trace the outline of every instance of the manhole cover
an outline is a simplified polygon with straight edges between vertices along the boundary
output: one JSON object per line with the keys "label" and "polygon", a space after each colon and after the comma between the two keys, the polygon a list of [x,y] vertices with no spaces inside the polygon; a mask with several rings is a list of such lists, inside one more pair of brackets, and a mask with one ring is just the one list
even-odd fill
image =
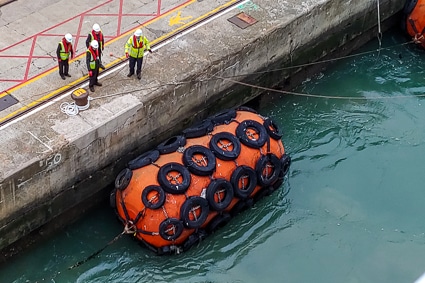
{"label": "manhole cover", "polygon": [[6,95],[4,96],[0,96],[0,111],[1,111],[17,103],[19,101],[16,99],[11,95]]}
{"label": "manhole cover", "polygon": [[248,15],[243,12],[240,13],[228,19],[228,21],[243,29],[256,23],[257,21],[256,19]]}

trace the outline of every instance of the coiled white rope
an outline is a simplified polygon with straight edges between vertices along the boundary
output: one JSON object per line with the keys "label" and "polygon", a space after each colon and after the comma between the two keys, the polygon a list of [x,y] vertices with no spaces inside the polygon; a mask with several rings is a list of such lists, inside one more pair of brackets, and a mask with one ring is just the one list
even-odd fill
{"label": "coiled white rope", "polygon": [[79,106],[75,104],[75,102],[70,103],[68,102],[63,102],[60,106],[61,112],[66,114],[69,116],[74,116],[79,114],[79,111],[82,111],[88,109],[90,106],[90,100],[92,100],[92,98],[90,97],[88,97],[88,101],[86,105],[82,106]]}

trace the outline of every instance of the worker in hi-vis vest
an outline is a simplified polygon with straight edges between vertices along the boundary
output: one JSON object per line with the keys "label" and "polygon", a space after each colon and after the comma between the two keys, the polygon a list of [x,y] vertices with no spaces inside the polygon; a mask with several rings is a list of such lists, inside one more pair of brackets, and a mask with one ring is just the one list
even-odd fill
{"label": "worker in hi-vis vest", "polygon": [[69,73],[69,58],[73,58],[74,53],[73,52],[72,39],[72,35],[68,32],[62,39],[59,43],[56,51],[58,60],[59,70],[60,77],[65,81],[65,77],[72,77]]}
{"label": "worker in hi-vis vest", "polygon": [[89,77],[89,88],[91,92],[95,92],[94,86],[102,86],[102,84],[98,82],[99,66],[99,55],[98,51],[99,45],[97,41],[98,40],[93,40],[90,44],[90,45],[86,52],[86,61]]}
{"label": "worker in hi-vis vest", "polygon": [[99,66],[101,69],[105,69],[104,65],[102,63],[102,56],[104,49],[104,37],[100,27],[99,24],[95,23],[92,28],[92,30],[88,35],[86,41],[86,47],[89,48],[90,44],[93,40],[97,40],[99,45],[98,51],[99,59]]}
{"label": "worker in hi-vis vest", "polygon": [[135,65],[137,64],[136,74],[138,79],[141,80],[141,74],[144,52],[146,50],[152,53],[148,39],[143,35],[141,29],[137,29],[132,36],[130,36],[125,46],[125,53],[127,58],[129,58],[129,72],[127,77],[131,77],[134,73]]}

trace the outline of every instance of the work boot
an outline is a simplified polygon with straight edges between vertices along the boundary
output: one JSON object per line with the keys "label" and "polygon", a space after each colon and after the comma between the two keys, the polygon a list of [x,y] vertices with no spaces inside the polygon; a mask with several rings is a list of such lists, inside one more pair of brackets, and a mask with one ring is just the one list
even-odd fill
{"label": "work boot", "polygon": [[141,77],[141,73],[138,73],[137,76],[137,77],[140,81]]}
{"label": "work boot", "polygon": [[66,77],[71,77],[71,75],[69,74],[65,74]]}
{"label": "work boot", "polygon": [[105,69],[105,66],[102,64],[100,64],[99,68],[104,69]]}
{"label": "work boot", "polygon": [[61,75],[61,77],[64,81],[66,79],[64,75]]}
{"label": "work boot", "polygon": [[131,77],[134,73],[129,73],[127,76],[127,77]]}
{"label": "work boot", "polygon": [[96,82],[95,85],[98,86],[102,86],[102,84],[98,82]]}
{"label": "work boot", "polygon": [[89,86],[89,88],[91,92],[95,92],[94,86]]}

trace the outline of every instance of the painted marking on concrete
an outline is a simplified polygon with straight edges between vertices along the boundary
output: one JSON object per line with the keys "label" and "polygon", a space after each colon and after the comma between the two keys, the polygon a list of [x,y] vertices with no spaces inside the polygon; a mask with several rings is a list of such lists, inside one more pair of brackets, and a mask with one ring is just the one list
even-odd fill
{"label": "painted marking on concrete", "polygon": [[[156,50],[164,46],[193,31],[207,24],[212,21],[233,10],[239,6],[235,6],[228,9],[225,9],[237,2],[237,0],[233,0],[207,13],[180,27],[173,32],[174,34],[179,33],[177,35],[161,43],[156,45],[152,50]],[[156,40],[156,42],[159,42],[171,36],[168,35],[164,35]],[[241,1],[240,5],[245,3],[250,0]],[[201,22],[199,25],[195,23]],[[181,31],[184,30],[183,32],[177,33]]]}
{"label": "painted marking on concrete", "polygon": [[3,204],[5,200],[3,185],[1,183],[0,185],[0,204]]}
{"label": "painted marking on concrete", "polygon": [[237,7],[241,10],[256,11],[259,9],[259,6],[254,3],[252,2],[254,1],[249,1],[245,3],[238,6],[240,7]]}
{"label": "painted marking on concrete", "polygon": [[55,155],[50,156],[44,160],[40,160],[39,162],[39,166],[41,169],[40,173],[41,172],[44,172],[49,170],[51,169],[60,163],[62,159],[62,157],[60,153],[53,154]]}
{"label": "painted marking on concrete", "polygon": [[[175,7],[164,13],[159,16],[147,21],[138,27],[135,28],[123,34],[119,37],[116,37],[107,43],[105,43],[105,46],[131,34],[138,28],[142,28],[151,24],[165,17],[178,10],[188,6],[198,1],[199,0],[192,0]],[[115,64],[113,63],[118,61],[116,61],[112,62],[106,66],[113,65]],[[124,59],[125,56],[120,57]],[[154,44],[154,41],[152,41],[152,44]]]}
{"label": "painted marking on concrete", "polygon": [[183,11],[178,11],[177,15],[170,18],[169,22],[169,26],[178,25],[182,25],[187,24],[184,22],[193,18],[192,16],[181,17],[181,12]]}
{"label": "painted marking on concrete", "polygon": [[[10,49],[18,45],[31,40],[34,41],[30,44],[33,46],[37,37],[62,37],[62,34],[49,34],[48,32],[63,24],[68,23],[80,17],[80,23],[77,36],[73,35],[75,39],[74,48],[77,48],[78,41],[80,36],[81,26],[83,20],[86,15],[94,15],[89,13],[114,1],[115,0],[106,0],[105,2],[98,5],[61,23],[55,25],[38,33],[31,37],[22,40],[0,50],[0,52]],[[43,72],[31,78],[28,78],[29,70],[29,66],[32,64],[30,59],[37,58],[57,58],[50,56],[32,56],[33,49],[30,49],[31,54],[26,56],[12,56],[15,58],[27,58],[28,60],[24,77],[26,79],[14,80],[12,81],[21,83],[17,85],[0,93],[0,98],[8,93],[12,93],[17,90],[57,70],[57,66]],[[189,0],[186,2],[174,7],[168,11],[167,11],[162,14],[137,14],[139,16],[151,16],[155,18],[149,20],[142,24],[141,26],[152,23],[168,15],[173,12],[197,1],[198,0]],[[112,40],[105,43],[105,46],[133,32],[137,27],[136,26],[134,29],[121,34],[121,30],[117,32],[117,36]],[[112,15],[108,14],[108,16],[118,16],[119,22],[120,23],[123,16],[135,16],[136,14],[114,14]],[[85,52],[70,60],[70,63],[85,56]],[[157,10],[160,10],[161,1],[158,1],[158,6]],[[123,0],[120,0],[121,4],[119,5],[123,5]],[[120,6],[120,10],[122,13],[122,6]],[[0,78],[0,81],[7,81],[5,80]],[[1,54],[0,58],[4,56]],[[12,80],[6,80],[10,82]]]}
{"label": "painted marking on concrete", "polygon": [[[68,89],[80,84],[80,83],[89,77],[86,75],[77,79],[66,85],[40,98],[5,116],[0,118],[0,123],[9,119],[23,112],[38,105],[64,91],[68,90]],[[57,71],[57,67],[56,67],[42,73],[39,75],[13,88],[6,92],[0,94],[0,98],[9,94],[33,82],[38,80],[51,73]],[[144,23],[143,26],[149,25],[166,16],[177,10],[187,6],[197,1],[198,0],[192,0],[173,8],[163,14]],[[135,31],[131,30],[127,32],[106,43],[105,46],[113,42],[131,34]],[[76,60],[83,58],[86,54],[84,53],[69,61],[70,63]],[[99,78],[102,78],[108,74],[108,72],[102,72]],[[116,64],[117,60],[107,65],[107,67]],[[82,86],[87,86],[88,84],[87,82]],[[124,59],[124,56],[119,59],[121,60]],[[26,114],[22,117],[28,117]],[[51,103],[47,104],[51,106]],[[4,129],[2,126],[0,129]],[[44,107],[40,109],[44,109]],[[18,121],[22,119],[16,120]]]}
{"label": "painted marking on concrete", "polygon": [[[231,0],[225,4],[207,13],[176,29],[171,32],[160,37],[152,41],[152,45],[156,45],[151,49],[154,51],[159,49],[179,38],[199,28],[229,12],[250,1],[250,0],[243,1],[237,6],[226,9],[230,6],[240,1],[238,0]],[[66,91],[63,95],[59,96],[48,102],[43,104],[35,109],[7,123],[0,127],[1,130],[36,113],[49,106],[60,101],[71,94],[73,90],[71,88],[78,84],[82,83],[79,87],[88,87],[88,81],[81,83],[89,77],[86,75],[63,87],[62,87],[35,101],[10,114],[0,118],[0,123],[13,117],[49,99],[62,92]],[[107,69],[99,75],[100,79],[125,67],[123,63],[111,69]],[[111,66],[126,58],[123,56],[110,63]],[[163,42],[161,41],[175,34],[178,34],[176,36]],[[181,6],[186,6],[198,0],[194,0]],[[150,24],[158,19],[156,18],[149,22]],[[169,11],[170,12],[163,15],[163,16],[168,15],[173,11]],[[131,31],[122,36],[130,34],[133,31]],[[178,33],[183,30],[184,32]],[[160,44],[156,44],[156,43],[161,42]],[[118,41],[118,38],[114,39]],[[200,24],[195,24],[200,22]],[[144,56],[149,56],[148,54]]]}
{"label": "painted marking on concrete", "polygon": [[[83,17],[87,14],[97,9],[114,1],[115,0],[106,0],[105,2],[93,7],[86,11],[55,25],[48,28],[32,36],[28,37],[2,49],[0,51],[1,52],[11,49],[17,45],[29,42],[33,45],[36,39],[42,37],[53,37],[51,36],[62,38],[64,34],[59,34],[55,33],[50,35],[48,32],[54,30],[64,24],[71,22],[79,17]],[[18,80],[22,83],[23,87],[28,82],[33,81],[28,79],[28,73],[29,69],[27,67],[24,75],[24,79]],[[31,59],[35,57],[32,56],[33,50],[32,48],[30,51],[31,54],[26,56],[27,60],[27,66],[31,66]],[[5,90],[11,92],[16,88],[20,89],[21,83],[15,87]],[[56,58],[51,56],[42,56],[42,58]],[[33,79],[39,77],[37,76],[30,78]],[[8,80],[0,79],[0,81],[6,81]],[[57,69],[57,67],[50,69],[52,70]],[[42,73],[38,75],[41,75],[47,72],[42,72]],[[1,93],[0,96],[1,98]]]}
{"label": "painted marking on concrete", "polygon": [[53,149],[45,143],[35,135],[31,132],[30,131],[26,131],[32,136],[43,145],[51,151],[53,152]]}

